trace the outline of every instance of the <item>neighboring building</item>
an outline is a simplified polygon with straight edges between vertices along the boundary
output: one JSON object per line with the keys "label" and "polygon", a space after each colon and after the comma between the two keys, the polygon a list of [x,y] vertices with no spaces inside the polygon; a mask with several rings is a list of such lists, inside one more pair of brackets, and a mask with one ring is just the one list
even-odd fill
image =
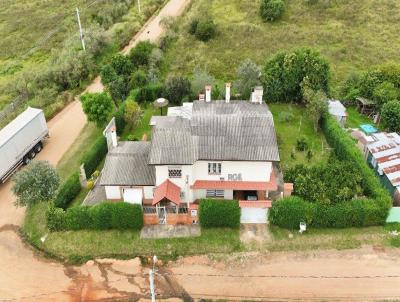
{"label": "neighboring building", "polygon": [[[271,205],[270,192],[278,190],[277,178],[272,164],[280,161],[273,118],[266,104],[262,102],[262,88],[256,88],[250,101],[230,101],[230,86],[227,85],[226,100],[211,101],[211,87],[206,87],[205,100],[185,103],[180,107],[169,108],[167,116],[154,116],[149,123],[153,126],[151,142],[121,142],[113,145],[106,159],[99,184],[105,187],[107,199],[142,204],[145,212],[145,224],[171,223],[197,223],[197,210],[200,200],[204,198],[238,199],[242,210],[242,222],[266,222],[268,209]],[[292,187],[286,185],[287,193],[291,194]]]}
{"label": "neighboring building", "polygon": [[369,142],[364,145],[363,152],[368,163],[378,174],[382,183],[392,196],[396,205],[400,205],[400,136],[396,133],[389,133],[382,132],[378,133],[375,133],[370,136],[365,136]]}
{"label": "neighboring building", "polygon": [[340,101],[336,100],[328,100],[328,110],[331,115],[337,120],[342,127],[344,127],[347,121],[348,115],[348,114],[345,107]]}

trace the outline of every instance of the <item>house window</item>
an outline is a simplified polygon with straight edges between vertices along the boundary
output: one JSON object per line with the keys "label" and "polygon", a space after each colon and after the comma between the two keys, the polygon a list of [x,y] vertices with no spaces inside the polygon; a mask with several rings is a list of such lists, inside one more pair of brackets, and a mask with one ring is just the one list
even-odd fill
{"label": "house window", "polygon": [[182,169],[178,167],[169,167],[168,170],[168,174],[169,178],[181,178],[182,176]]}
{"label": "house window", "polygon": [[224,190],[206,190],[206,197],[209,197],[224,198]]}
{"label": "house window", "polygon": [[221,173],[221,163],[208,163],[208,174],[213,175],[220,175]]}

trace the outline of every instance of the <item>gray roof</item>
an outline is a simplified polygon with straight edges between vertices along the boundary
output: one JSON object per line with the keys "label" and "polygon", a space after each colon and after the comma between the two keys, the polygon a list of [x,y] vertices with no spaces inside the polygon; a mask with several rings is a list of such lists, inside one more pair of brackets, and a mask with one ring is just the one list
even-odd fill
{"label": "gray roof", "polygon": [[154,166],[148,165],[148,160],[151,144],[150,142],[136,142],[129,141],[125,142],[119,142],[118,146],[110,151],[109,152],[106,158],[99,184],[102,185],[148,185],[150,186],[155,185],[155,170]]}
{"label": "gray roof", "polygon": [[180,117],[166,117],[159,119],[153,129],[152,144],[150,155],[150,164],[191,164],[198,160],[233,160],[256,161],[279,161],[279,155],[273,119],[272,115],[266,104],[255,104],[248,101],[232,101],[228,103],[221,101],[206,102],[202,101],[194,101],[191,121]]}
{"label": "gray roof", "polygon": [[328,100],[328,110],[331,115],[338,116],[347,116],[345,107],[340,101],[336,100]]}

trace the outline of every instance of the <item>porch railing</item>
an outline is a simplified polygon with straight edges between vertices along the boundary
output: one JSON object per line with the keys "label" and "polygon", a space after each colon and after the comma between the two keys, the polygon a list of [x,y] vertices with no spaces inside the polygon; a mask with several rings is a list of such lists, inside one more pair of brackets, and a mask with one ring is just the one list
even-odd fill
{"label": "porch railing", "polygon": [[[146,214],[158,214],[157,209],[157,207],[153,206],[143,206],[143,213]],[[165,207],[165,212],[168,214],[175,214],[177,213],[177,209],[174,207]],[[178,210],[178,214],[187,214],[188,212],[188,208],[186,207],[179,207]]]}

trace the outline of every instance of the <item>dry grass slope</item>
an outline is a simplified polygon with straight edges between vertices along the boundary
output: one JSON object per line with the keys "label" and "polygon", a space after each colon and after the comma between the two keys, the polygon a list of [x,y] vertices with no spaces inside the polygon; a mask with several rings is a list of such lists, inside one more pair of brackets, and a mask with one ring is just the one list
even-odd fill
{"label": "dry grass slope", "polygon": [[[339,81],[344,79],[349,72],[366,69],[372,66],[398,59],[398,50],[400,46],[400,37],[398,33],[398,25],[400,21],[400,1],[394,0],[341,0],[331,1],[329,7],[320,4],[311,6],[300,0],[288,1],[288,8],[281,21],[273,23],[263,23],[259,16],[259,1],[223,0],[199,0],[194,3],[182,22],[182,29],[177,42],[171,49],[168,54],[171,69],[175,73],[191,73],[196,66],[206,66],[211,73],[219,79],[230,80],[235,76],[237,66],[246,58],[250,58],[259,64],[263,64],[265,60],[278,51],[297,47],[308,46],[317,49],[330,61],[332,69],[332,82],[335,86]],[[202,15],[206,11],[213,16],[218,26],[218,36],[207,43],[199,42],[187,33],[188,24],[193,17]]]}

